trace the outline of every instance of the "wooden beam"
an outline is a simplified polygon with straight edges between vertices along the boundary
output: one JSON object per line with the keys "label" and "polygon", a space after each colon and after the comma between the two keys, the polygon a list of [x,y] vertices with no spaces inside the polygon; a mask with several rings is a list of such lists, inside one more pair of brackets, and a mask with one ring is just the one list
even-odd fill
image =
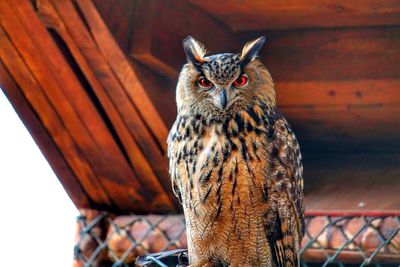
{"label": "wooden beam", "polygon": [[157,109],[154,107],[146,93],[145,89],[140,82],[140,80],[130,66],[129,62],[123,53],[119,48],[97,11],[91,0],[78,0],[77,2],[87,23],[88,23],[91,33],[99,48],[102,53],[120,82],[124,87],[128,95],[141,115],[148,128],[151,129],[153,135],[155,136],[159,146],[165,151],[166,147],[165,142],[168,132],[168,130],[158,114]]}
{"label": "wooden beam", "polygon": [[[109,118],[132,165],[135,173],[141,182],[140,188],[131,189],[145,191],[147,196],[152,199],[151,204],[153,208],[148,211],[158,212],[173,211],[179,204],[176,198],[171,192],[169,179],[167,173],[166,161],[162,156],[162,152],[145,124],[141,115],[131,101],[127,93],[128,89],[123,87],[103,54],[99,49],[95,39],[91,35],[84,22],[70,1],[41,1],[38,7],[43,21],[50,27],[54,28],[65,42],[100,102]],[[155,161],[158,164],[150,164]]]}
{"label": "wooden beam", "polygon": [[85,92],[70,69],[49,35],[36,16],[28,1],[21,1],[9,3],[3,1],[1,5],[1,22],[13,42],[44,91],[58,112],[82,151],[86,156],[99,179],[103,189],[110,198],[111,208],[117,208],[124,210],[136,209],[145,211],[149,207],[148,200],[143,200],[145,196],[132,191],[126,191],[127,185],[137,189],[141,188],[132,171],[109,133],[107,128]]}
{"label": "wooden beam", "polygon": [[[2,62],[0,60],[0,86],[20,118],[26,127],[43,154],[46,158],[60,181],[66,190],[68,195],[76,206],[87,208],[91,207],[91,202],[75,174],[69,165],[62,153],[57,146],[49,133],[38,116],[21,91],[21,90],[12,78]],[[0,44],[4,44],[1,40]]]}
{"label": "wooden beam", "polygon": [[[81,151],[69,133],[60,117],[48,100],[35,78],[27,67],[1,26],[0,31],[0,58],[9,71],[26,98],[32,106],[42,122],[53,138],[71,168],[79,179],[85,191],[93,202],[97,203],[99,207],[103,206],[107,206],[111,204],[107,195],[104,191],[86,157]],[[70,185],[66,184],[67,188]]]}
{"label": "wooden beam", "polygon": [[162,118],[165,122],[169,129],[171,128],[176,118],[177,109],[175,103],[175,95],[176,81],[173,81],[164,76],[158,74],[151,69],[135,60],[132,60],[132,66],[137,74],[141,77],[141,81],[147,90],[148,94],[152,101],[159,111]]}
{"label": "wooden beam", "polygon": [[133,12],[136,5],[138,1],[133,0],[93,0],[93,3],[107,26],[110,32],[113,36],[116,42],[120,47],[124,54],[129,54],[130,40],[131,36],[130,35],[133,18]]}
{"label": "wooden beam", "polygon": [[336,0],[309,1],[303,0],[276,1],[272,0],[256,1],[248,1],[244,2],[231,0],[213,1],[187,0],[203,11],[211,14],[219,19],[236,31],[274,29],[326,28],[331,27],[377,26],[400,25],[400,5],[398,1],[392,0],[366,0],[358,1]]}

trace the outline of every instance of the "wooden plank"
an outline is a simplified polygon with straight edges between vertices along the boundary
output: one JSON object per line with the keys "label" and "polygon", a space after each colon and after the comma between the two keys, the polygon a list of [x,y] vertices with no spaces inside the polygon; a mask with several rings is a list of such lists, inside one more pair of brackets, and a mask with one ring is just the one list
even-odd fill
{"label": "wooden plank", "polygon": [[[369,80],[376,79],[381,80],[398,79],[400,71],[400,37],[400,27],[386,27],[382,28],[352,28],[309,30],[277,31],[268,31],[238,34],[240,41],[235,41],[235,37],[229,37],[225,32],[225,37],[211,39],[208,33],[203,34],[194,28],[191,32],[197,37],[214,53],[219,51],[228,52],[240,51],[240,45],[253,38],[263,35],[267,36],[267,45],[260,55],[263,61],[269,69],[275,81],[279,82],[288,81],[326,81],[349,80]],[[142,24],[136,23],[132,31],[132,41],[131,56],[140,62],[175,81],[180,67],[186,61],[182,52],[181,40],[185,34],[179,25],[171,23],[156,15],[152,16],[152,12],[158,13],[149,6],[151,2],[140,2],[144,7],[136,11],[139,20],[143,20]],[[187,9],[183,9],[183,14],[193,14]],[[208,28],[218,29],[217,25],[212,26],[208,25]],[[223,34],[218,32],[211,36],[220,36]],[[171,51],[178,51],[175,55],[171,56]],[[223,27],[220,31],[226,31]]]}
{"label": "wooden plank", "polygon": [[266,35],[268,40],[266,48],[262,51],[261,56],[263,61],[269,69],[275,81],[326,81],[349,80],[399,79],[400,67],[400,37],[400,27],[377,27],[375,28],[351,28],[312,30],[282,31],[270,31],[253,33],[249,35],[244,33],[241,38],[244,41],[260,35]]}
{"label": "wooden plank", "polygon": [[292,125],[303,149],[307,151],[321,152],[324,151],[339,152],[383,153],[383,152],[396,153],[400,152],[400,123],[397,116],[400,114],[400,109],[399,105],[351,105],[347,106],[337,106],[325,107],[323,106],[282,108],[283,113],[285,114]]}
{"label": "wooden plank", "polygon": [[182,46],[182,40],[189,34],[205,43],[208,49],[213,52],[224,51],[239,51],[241,47],[236,38],[229,29],[219,21],[184,1],[174,0],[161,1],[151,0],[149,1],[138,1],[134,14],[134,19],[132,27],[132,37],[130,55],[136,60],[144,64],[157,72],[174,81],[177,79],[177,72],[186,61]]}
{"label": "wooden plank", "polygon": [[130,66],[129,62],[112,37],[109,31],[97,11],[92,2],[88,0],[79,0],[77,2],[88,24],[93,37],[102,53],[117,77],[126,90],[128,95],[143,118],[144,121],[158,142],[158,144],[162,149],[162,153],[164,153],[166,148],[165,142],[168,132],[168,130],[158,114],[157,110],[151,102],[147,95],[145,88],[141,84],[139,79]]}
{"label": "wooden plank", "polygon": [[300,108],[303,107],[308,108],[316,106],[321,106],[328,107],[332,106],[367,105],[393,105],[400,104],[400,79],[394,79],[392,80],[350,80],[328,81],[279,81],[275,83],[277,95],[277,102],[279,107],[284,108],[296,107]]}
{"label": "wooden plank", "polygon": [[93,0],[93,3],[116,41],[116,42],[121,48],[124,53],[127,54],[129,50],[130,44],[130,33],[132,24],[133,16],[133,12],[137,1],[115,0]]}
{"label": "wooden plank", "polygon": [[20,118],[26,127],[43,154],[46,158],[60,181],[66,190],[68,195],[77,207],[90,207],[90,200],[76,176],[63,155],[40,120],[38,116],[21,91],[21,90],[12,78],[1,61],[0,62],[0,86]]}
{"label": "wooden plank", "polygon": [[338,0],[309,1],[303,0],[275,1],[271,0],[259,1],[239,1],[229,0],[215,1],[187,0],[197,7],[217,17],[236,31],[274,29],[289,29],[329,27],[368,26],[380,25],[379,26],[400,24],[400,2],[393,0],[358,0],[354,1]]}
{"label": "wooden plank", "polygon": [[305,183],[305,198],[306,208],[308,211],[315,210],[323,211],[330,210],[350,210],[365,211],[372,210],[389,211],[400,210],[400,198],[397,196],[400,189],[400,184],[395,181],[399,175],[400,167],[400,153],[390,154],[376,154],[372,153],[368,154],[312,154],[304,153]]}
{"label": "wooden plank", "polygon": [[[69,1],[55,1],[53,2],[59,13],[56,11],[51,3],[46,1],[42,1],[39,7],[40,13],[44,20],[48,22],[49,26],[55,27],[57,31],[61,36],[70,50],[73,56],[79,65],[103,107],[111,122],[134,168],[135,173],[141,181],[141,190],[146,191],[146,195],[152,199],[151,204],[153,212],[172,211],[179,206],[175,196],[172,195],[166,167],[165,159],[161,158],[159,148],[152,143],[152,146],[148,145],[153,139],[137,111],[130,101],[126,93],[126,89],[122,87],[109,65],[105,60],[77,12]],[[162,182],[160,182],[152,169],[151,163],[144,157],[150,153],[155,157],[158,163],[158,168],[156,173]],[[139,131],[143,132],[141,135]]]}
{"label": "wooden plank", "polygon": [[[112,198],[112,202],[124,209],[135,207],[139,209],[146,207],[146,203],[140,195],[125,191],[125,186],[134,183],[138,184],[136,180],[126,181],[127,176],[132,178],[133,174],[108,132],[106,127],[78,82],[46,31],[35,15],[32,7],[27,1],[11,2],[9,6],[4,2],[1,7],[2,23],[20,53],[51,101],[60,114],[66,125],[70,129],[71,133],[87,157],[98,176],[103,187]],[[15,17],[19,14],[20,21]],[[34,33],[28,36],[27,32]],[[44,56],[51,54],[50,58]]]}
{"label": "wooden plank", "polygon": [[132,60],[132,66],[135,71],[141,79],[143,85],[147,90],[148,94],[152,101],[159,111],[162,118],[170,130],[176,118],[176,114],[177,110],[175,102],[175,92],[176,82],[169,79],[164,76],[160,75],[153,71],[149,68],[142,64]]}
{"label": "wooden plank", "polygon": [[82,153],[66,128],[64,123],[43,92],[40,86],[34,78],[15,48],[6,35],[2,27],[0,29],[0,58],[11,74],[26,98],[32,106],[43,124],[49,132],[73,171],[80,180],[79,180],[84,190],[92,201],[100,207],[104,207],[111,204],[109,199],[98,180],[90,164]]}

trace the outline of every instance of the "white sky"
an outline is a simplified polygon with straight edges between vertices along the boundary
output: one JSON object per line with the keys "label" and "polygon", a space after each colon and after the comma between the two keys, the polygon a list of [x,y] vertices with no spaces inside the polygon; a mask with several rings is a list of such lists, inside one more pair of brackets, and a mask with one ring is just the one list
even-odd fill
{"label": "white sky", "polygon": [[72,267],[73,251],[76,226],[75,219],[79,213],[65,192],[51,168],[3,93],[0,88],[0,262],[2,266],[25,266],[42,267],[49,266]]}

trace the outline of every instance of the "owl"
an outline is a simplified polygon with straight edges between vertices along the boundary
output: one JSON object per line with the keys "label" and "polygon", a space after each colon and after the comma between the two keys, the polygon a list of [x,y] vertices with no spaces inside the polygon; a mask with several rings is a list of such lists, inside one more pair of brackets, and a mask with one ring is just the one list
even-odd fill
{"label": "owl", "polygon": [[223,53],[209,56],[203,44],[189,36],[182,41],[187,60],[180,73],[176,91],[177,117],[168,136],[168,148],[169,166],[172,188],[182,205],[186,221],[190,266],[300,266],[298,253],[304,231],[303,176],[302,160],[299,145],[291,127],[276,106],[274,84],[270,74],[257,56],[265,41],[265,37],[261,37],[246,44],[240,53]]}

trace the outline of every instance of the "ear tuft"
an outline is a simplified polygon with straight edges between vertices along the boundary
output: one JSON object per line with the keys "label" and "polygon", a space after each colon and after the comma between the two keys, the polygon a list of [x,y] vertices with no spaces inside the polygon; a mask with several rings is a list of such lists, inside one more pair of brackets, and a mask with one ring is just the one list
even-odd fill
{"label": "ear tuft", "polygon": [[196,67],[202,63],[208,61],[203,57],[206,55],[207,51],[204,45],[192,37],[191,36],[187,36],[187,37],[183,39],[183,46],[188,62],[189,62],[193,63]]}
{"label": "ear tuft", "polygon": [[240,63],[242,67],[243,67],[256,58],[260,50],[264,44],[266,40],[267,39],[263,36],[256,39],[245,44],[245,45],[242,50],[240,58]]}

